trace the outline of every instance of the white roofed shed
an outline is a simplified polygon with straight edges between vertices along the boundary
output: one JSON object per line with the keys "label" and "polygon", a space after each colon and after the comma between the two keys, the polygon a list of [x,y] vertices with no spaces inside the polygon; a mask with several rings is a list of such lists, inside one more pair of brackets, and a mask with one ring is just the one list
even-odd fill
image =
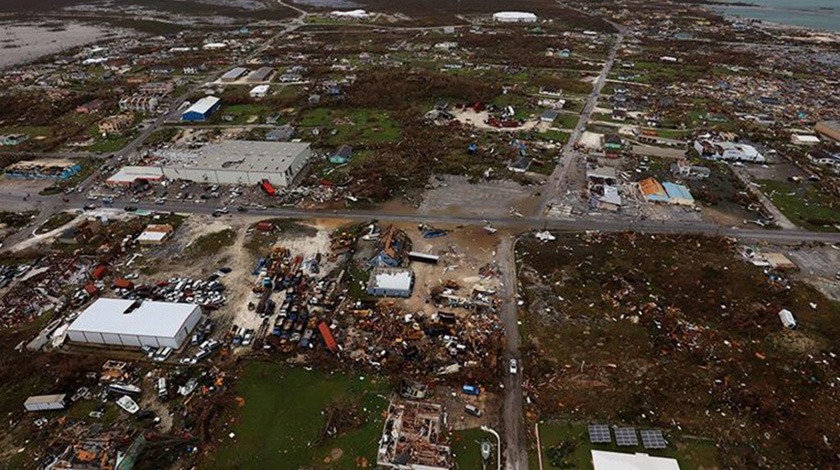
{"label": "white roofed shed", "polygon": [[79,315],[67,331],[67,337],[73,342],[133,347],[147,345],[157,347],[168,346],[178,350],[201,319],[201,307],[194,304],[115,299],[98,299]]}

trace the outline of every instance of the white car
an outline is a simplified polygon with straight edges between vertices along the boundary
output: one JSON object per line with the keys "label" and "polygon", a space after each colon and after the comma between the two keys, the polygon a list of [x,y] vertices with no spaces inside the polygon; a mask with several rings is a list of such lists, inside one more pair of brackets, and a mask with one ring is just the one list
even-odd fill
{"label": "white car", "polygon": [[509,370],[511,375],[516,375],[518,372],[518,364],[516,359],[512,358],[509,363]]}

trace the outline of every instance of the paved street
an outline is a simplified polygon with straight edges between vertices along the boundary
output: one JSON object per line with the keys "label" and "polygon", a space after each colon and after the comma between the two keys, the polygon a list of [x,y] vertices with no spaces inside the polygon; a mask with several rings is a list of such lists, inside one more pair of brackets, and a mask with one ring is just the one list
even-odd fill
{"label": "paved street", "polygon": [[[527,439],[524,430],[523,421],[522,374],[521,370],[517,375],[506,374],[504,379],[505,391],[503,414],[506,469],[528,470]],[[517,314],[516,289],[516,269],[514,248],[515,238],[505,236],[497,247],[496,258],[502,279],[500,318],[505,330],[506,342],[506,350],[504,367],[507,372],[508,361],[513,358],[519,360],[520,341]]]}

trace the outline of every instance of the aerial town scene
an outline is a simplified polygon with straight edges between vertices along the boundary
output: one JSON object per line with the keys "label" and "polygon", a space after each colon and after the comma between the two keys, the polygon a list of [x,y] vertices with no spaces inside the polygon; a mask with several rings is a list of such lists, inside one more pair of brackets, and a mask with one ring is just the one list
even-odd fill
{"label": "aerial town scene", "polygon": [[1,0],[0,16],[0,469],[607,470],[840,469],[840,4],[835,0],[510,0]]}

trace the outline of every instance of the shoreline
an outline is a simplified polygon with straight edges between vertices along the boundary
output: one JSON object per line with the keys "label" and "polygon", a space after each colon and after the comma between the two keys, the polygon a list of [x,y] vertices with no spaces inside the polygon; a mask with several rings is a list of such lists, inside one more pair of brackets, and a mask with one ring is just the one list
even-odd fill
{"label": "shoreline", "polygon": [[[45,57],[79,47],[85,46],[109,39],[131,36],[133,32],[122,29],[113,29],[77,21],[33,21],[21,24],[0,20],[0,25],[3,25],[0,49],[0,70],[6,70],[16,67],[29,65]],[[60,29],[54,25],[61,23]]]}
{"label": "shoreline", "polygon": [[[820,8],[808,9],[792,7],[793,8],[780,8],[771,6],[738,2],[709,2],[704,5],[714,12],[719,14],[727,18],[734,18],[743,21],[755,22],[759,24],[768,26],[771,29],[780,30],[785,29],[796,30],[800,32],[805,32],[835,36],[835,41],[840,34],[840,29],[830,29],[812,26],[807,26],[764,19],[759,16],[753,16],[739,12],[730,11],[734,9],[747,10],[757,12],[782,14],[789,12],[809,15],[814,16],[820,16]],[[838,16],[839,9],[833,7],[825,11],[831,12],[833,16]],[[838,24],[840,24],[840,18],[838,18]]]}

